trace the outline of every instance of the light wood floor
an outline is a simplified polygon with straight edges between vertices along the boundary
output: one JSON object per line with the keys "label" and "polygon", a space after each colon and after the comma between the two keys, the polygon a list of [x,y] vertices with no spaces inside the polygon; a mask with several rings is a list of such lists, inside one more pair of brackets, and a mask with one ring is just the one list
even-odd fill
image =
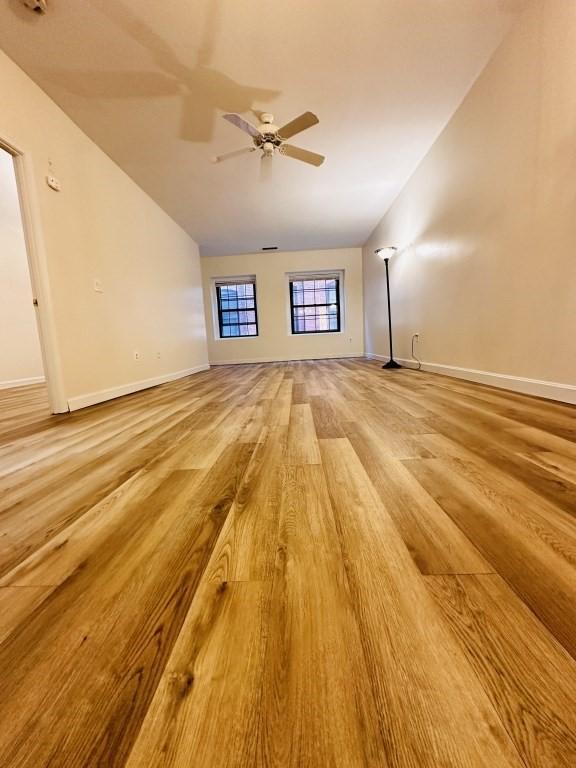
{"label": "light wood floor", "polygon": [[0,767],[7,768],[153,767],[212,768],[275,766],[282,768],[575,768],[576,759],[576,409],[455,380],[411,371],[383,372],[377,363],[355,360],[219,368],[65,417],[48,417],[44,391],[38,387],[0,392]]}

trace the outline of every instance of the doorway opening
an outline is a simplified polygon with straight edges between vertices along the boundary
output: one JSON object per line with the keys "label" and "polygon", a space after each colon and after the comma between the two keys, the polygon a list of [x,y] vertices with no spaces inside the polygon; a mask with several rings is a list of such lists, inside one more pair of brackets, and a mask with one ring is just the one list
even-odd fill
{"label": "doorway opening", "polygon": [[20,209],[16,176],[12,155],[0,148],[0,325],[3,329],[0,339],[0,389],[10,388],[46,382],[34,303],[35,299],[32,288],[24,231]]}
{"label": "doorway opening", "polygon": [[34,386],[45,391],[48,411],[59,413],[69,410],[63,394],[58,366],[49,292],[41,234],[38,228],[33,183],[34,176],[29,158],[5,141],[0,140],[0,390]]}

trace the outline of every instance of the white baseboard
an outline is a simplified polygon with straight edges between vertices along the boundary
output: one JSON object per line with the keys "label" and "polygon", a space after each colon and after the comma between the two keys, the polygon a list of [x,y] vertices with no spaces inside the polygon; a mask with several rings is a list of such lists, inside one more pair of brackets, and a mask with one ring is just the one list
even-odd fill
{"label": "white baseboard", "polygon": [[5,381],[0,381],[0,389],[19,387],[28,385],[41,383],[45,382],[45,376],[38,376]]}
{"label": "white baseboard", "polygon": [[360,358],[364,356],[363,353],[357,353],[353,354],[343,354],[329,355],[320,357],[316,356],[304,357],[265,357],[227,360],[223,361],[210,361],[210,366],[238,365],[264,363],[287,362],[293,362],[319,360],[333,359]]}
{"label": "white baseboard", "polygon": [[[431,363],[422,361],[421,370],[467,380],[521,393],[576,405],[576,385],[566,384],[546,381],[459,367],[442,364]],[[408,367],[416,367],[415,360],[397,358],[399,363]],[[366,353],[367,358],[388,361],[390,357],[370,353]]]}
{"label": "white baseboard", "polygon": [[184,370],[160,376],[107,389],[70,398],[68,401],[69,410],[73,411],[126,395],[178,379],[210,368],[210,364],[204,364]]}

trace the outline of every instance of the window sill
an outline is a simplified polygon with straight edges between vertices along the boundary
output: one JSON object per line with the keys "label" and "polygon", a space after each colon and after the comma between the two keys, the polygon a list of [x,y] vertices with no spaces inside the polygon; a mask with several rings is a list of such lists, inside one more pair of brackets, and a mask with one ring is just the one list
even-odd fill
{"label": "window sill", "polygon": [[222,337],[216,336],[214,340],[217,341],[222,341],[227,342],[234,341],[253,340],[259,338],[259,335],[253,335],[251,336],[244,336],[226,337]]}
{"label": "window sill", "polygon": [[291,331],[287,334],[290,336],[295,337],[322,336],[335,335],[341,335],[345,332],[342,329],[338,331],[329,331],[313,332],[295,333]]}

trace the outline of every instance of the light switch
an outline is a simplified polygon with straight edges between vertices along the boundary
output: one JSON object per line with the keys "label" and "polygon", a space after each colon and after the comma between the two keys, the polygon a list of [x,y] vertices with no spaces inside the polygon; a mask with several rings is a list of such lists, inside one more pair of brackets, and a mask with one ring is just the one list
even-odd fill
{"label": "light switch", "polygon": [[93,287],[95,292],[103,293],[103,289],[102,282],[100,279],[95,278],[93,282]]}

